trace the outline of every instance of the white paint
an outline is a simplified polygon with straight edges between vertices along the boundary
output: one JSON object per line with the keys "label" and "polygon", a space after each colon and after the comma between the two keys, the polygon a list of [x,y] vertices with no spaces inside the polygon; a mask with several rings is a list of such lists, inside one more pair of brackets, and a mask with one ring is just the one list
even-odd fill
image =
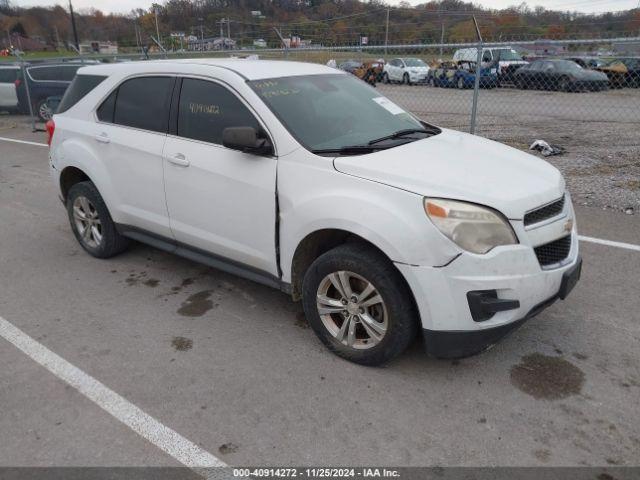
{"label": "white paint", "polygon": [[602,239],[580,235],[579,238],[580,241],[599,244],[608,246],[630,250],[636,251],[640,251],[640,245],[633,244]]}
{"label": "white paint", "polygon": [[0,137],[0,141],[5,141],[15,143],[25,144],[37,146],[47,147],[49,146],[45,143],[41,143],[23,140],[14,139],[12,138]]}
{"label": "white paint", "polygon": [[[47,369],[57,377],[67,383],[125,425],[182,464],[197,471],[202,468],[221,467],[227,466],[224,462],[158,421],[94,378],[65,360],[29,336],[0,316],[0,336],[15,346],[36,362]],[[205,473],[214,474],[210,471]]]}

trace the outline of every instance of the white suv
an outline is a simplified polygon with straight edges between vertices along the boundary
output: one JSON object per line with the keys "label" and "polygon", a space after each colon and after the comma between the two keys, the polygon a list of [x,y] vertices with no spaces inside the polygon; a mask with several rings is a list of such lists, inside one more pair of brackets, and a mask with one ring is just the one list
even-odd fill
{"label": "white suv", "polygon": [[429,71],[429,66],[423,60],[416,58],[395,58],[385,64],[382,79],[384,83],[398,82],[406,84],[426,83]]}
{"label": "white suv", "polygon": [[579,278],[581,265],[572,205],[560,172],[544,161],[501,144],[424,123],[354,77],[325,66],[293,62],[206,59],[104,65],[81,68],[61,103],[59,112],[49,124],[51,173],[67,209],[72,230],[85,251],[101,259],[118,254],[133,239],[277,288],[301,300],[309,322],[325,345],[339,355],[361,364],[378,365],[401,353],[420,330],[428,352],[437,357],[459,357],[479,352],[557,299],[565,297]]}

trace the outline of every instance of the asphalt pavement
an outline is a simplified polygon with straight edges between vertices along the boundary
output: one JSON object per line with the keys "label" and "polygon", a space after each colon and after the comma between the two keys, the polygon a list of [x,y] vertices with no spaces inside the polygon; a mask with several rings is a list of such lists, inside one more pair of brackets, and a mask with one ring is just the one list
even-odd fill
{"label": "asphalt pavement", "polygon": [[[640,370],[638,343],[640,339],[639,250],[581,242],[584,265],[583,278],[566,302],[558,302],[486,353],[456,362],[426,358],[418,341],[399,359],[384,368],[367,368],[344,361],[326,351],[306,323],[299,306],[282,293],[139,244],[114,259],[100,260],[87,256],[72,236],[64,209],[48,176],[47,151],[43,146],[0,141],[0,317],[137,408],[123,423],[99,402],[59,378],[4,338],[0,338],[0,433],[0,466],[72,466],[179,465],[178,460],[134,429],[140,411],[229,465],[552,466],[596,466],[637,465],[640,457],[640,423],[638,417]],[[577,222],[582,235],[637,245],[640,241],[640,218],[608,210],[577,207]],[[20,128],[0,132],[0,136],[42,143],[45,137]]]}

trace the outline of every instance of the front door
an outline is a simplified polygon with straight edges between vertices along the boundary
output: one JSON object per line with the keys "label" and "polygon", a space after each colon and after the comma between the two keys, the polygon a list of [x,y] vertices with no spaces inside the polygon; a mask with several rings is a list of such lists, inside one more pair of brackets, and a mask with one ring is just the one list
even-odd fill
{"label": "front door", "polygon": [[184,78],[182,84],[178,106],[176,135],[168,137],[164,149],[164,168],[166,196],[171,228],[178,242],[271,275],[277,276],[275,237],[276,209],[276,158],[249,154],[227,148],[222,145],[222,131],[227,127],[250,126],[262,131],[261,125],[254,114],[236,94],[221,84],[207,80]]}

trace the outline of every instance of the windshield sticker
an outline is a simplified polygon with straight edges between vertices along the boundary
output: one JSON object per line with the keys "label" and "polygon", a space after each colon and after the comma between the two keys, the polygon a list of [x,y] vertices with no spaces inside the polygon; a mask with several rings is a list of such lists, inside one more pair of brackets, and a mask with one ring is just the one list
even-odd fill
{"label": "windshield sticker", "polygon": [[388,99],[384,97],[376,97],[371,99],[393,115],[397,115],[401,114],[406,113],[405,110],[400,107]]}
{"label": "windshield sticker", "polygon": [[259,94],[265,98],[279,97],[283,96],[294,95],[300,93],[300,89],[280,85],[280,82],[271,80],[267,81],[261,82],[254,84],[255,88],[259,90]]}

